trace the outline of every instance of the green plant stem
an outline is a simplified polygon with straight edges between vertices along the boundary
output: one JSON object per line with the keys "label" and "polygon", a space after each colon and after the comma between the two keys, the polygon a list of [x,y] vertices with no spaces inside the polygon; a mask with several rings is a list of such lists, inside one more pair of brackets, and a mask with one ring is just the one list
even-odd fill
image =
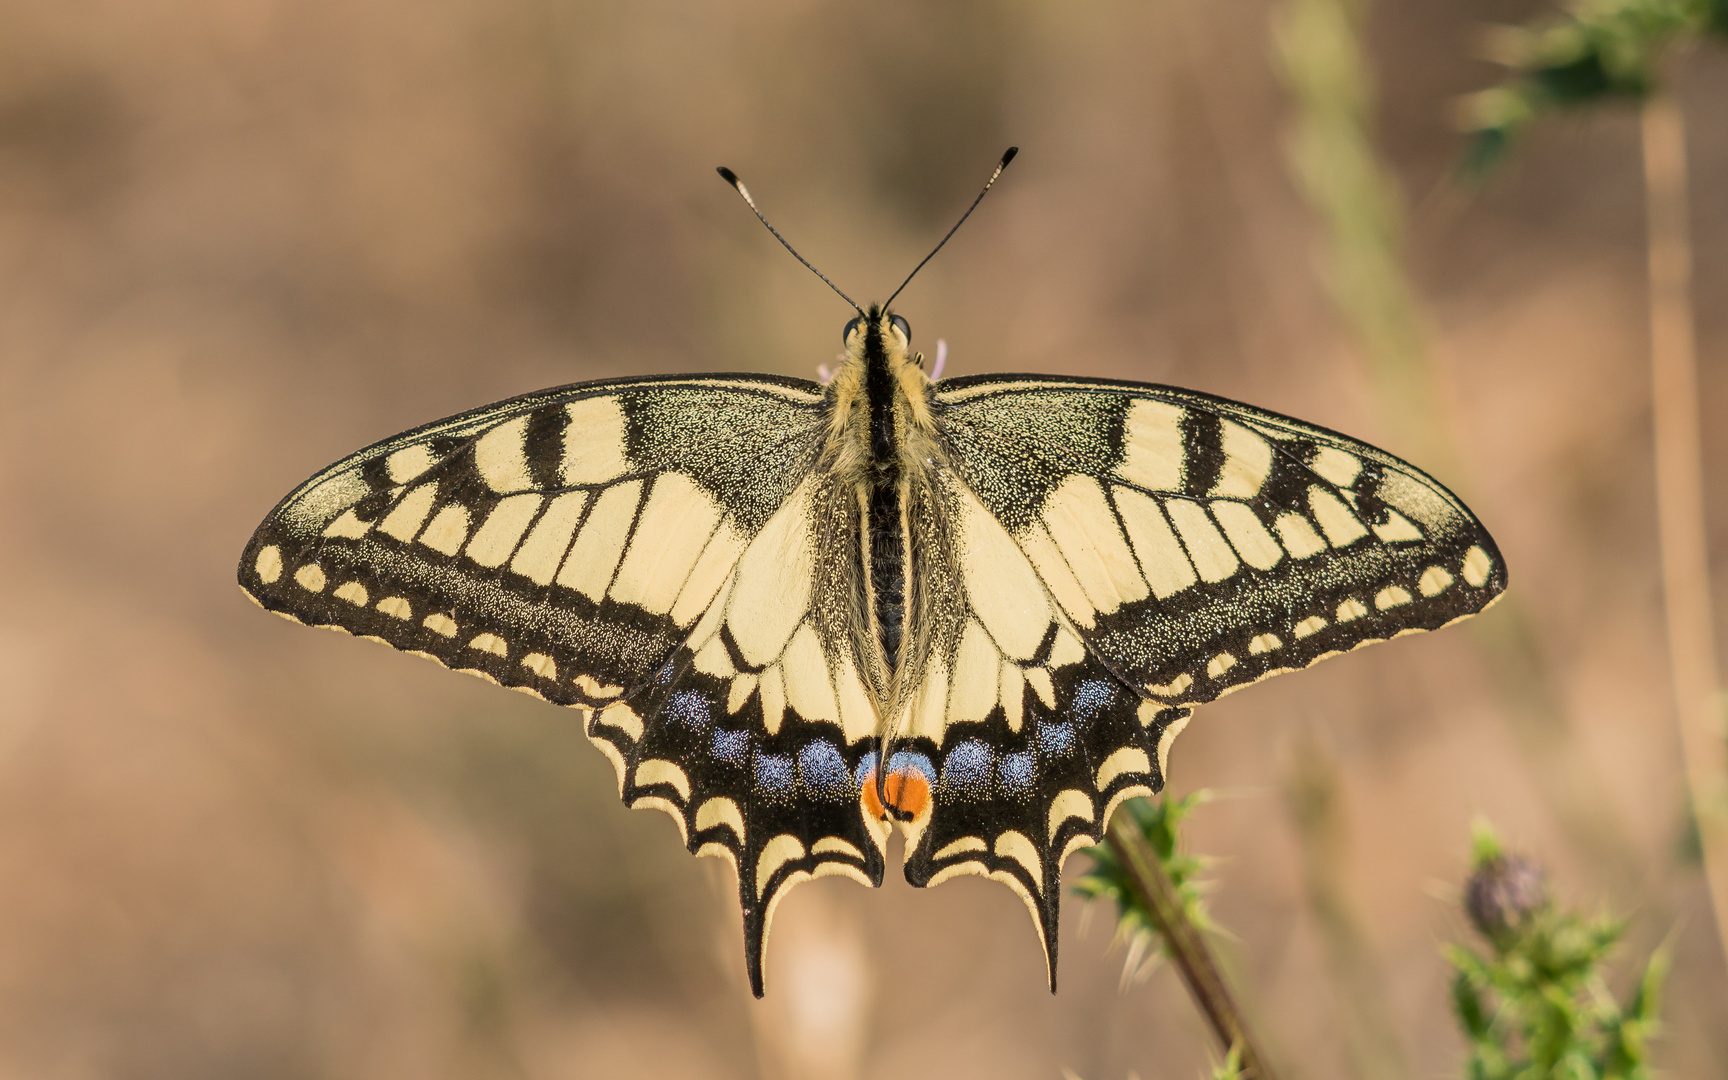
{"label": "green plant stem", "polygon": [[1249,1028],[1201,931],[1187,918],[1175,887],[1144,838],[1131,825],[1123,826],[1120,813],[1111,823],[1105,839],[1124,868],[1190,992],[1214,1030],[1227,1053],[1233,1046],[1239,1050],[1243,1080],[1274,1080],[1275,1075]]}
{"label": "green plant stem", "polygon": [[1716,658],[1705,510],[1691,280],[1684,118],[1674,98],[1660,91],[1647,98],[1642,111],[1642,144],[1647,197],[1652,385],[1656,491],[1670,663],[1686,774],[1719,941],[1728,947],[1728,752],[1725,748]]}

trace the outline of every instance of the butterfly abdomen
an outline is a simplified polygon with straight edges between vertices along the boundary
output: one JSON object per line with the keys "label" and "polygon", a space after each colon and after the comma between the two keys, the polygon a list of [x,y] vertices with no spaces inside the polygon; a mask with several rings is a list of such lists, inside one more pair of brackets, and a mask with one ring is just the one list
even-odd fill
{"label": "butterfly abdomen", "polygon": [[882,320],[866,320],[864,356],[865,362],[865,391],[870,429],[870,466],[867,477],[869,489],[867,533],[870,545],[869,555],[872,602],[880,647],[889,672],[896,670],[904,631],[906,580],[906,547],[899,432],[895,404],[896,383],[882,333]]}

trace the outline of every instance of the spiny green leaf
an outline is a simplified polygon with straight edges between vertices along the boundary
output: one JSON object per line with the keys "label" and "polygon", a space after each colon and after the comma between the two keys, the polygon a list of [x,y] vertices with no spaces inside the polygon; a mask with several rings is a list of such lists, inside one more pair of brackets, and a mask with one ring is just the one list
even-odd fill
{"label": "spiny green leaf", "polygon": [[[1179,826],[1195,808],[1213,797],[1209,790],[1201,789],[1180,798],[1136,799],[1128,801],[1118,813],[1125,814],[1158,857],[1175,888],[1187,919],[1195,926],[1209,932],[1222,932],[1211,920],[1203,902],[1211,883],[1198,877],[1210,863],[1203,857],[1179,852]],[[1085,849],[1094,866],[1073,883],[1074,891],[1090,899],[1108,899],[1115,904],[1118,914],[1118,938],[1130,944],[1130,955],[1136,957],[1152,947],[1163,948],[1163,942],[1156,935],[1153,922],[1133,886],[1129,874],[1108,843]]]}
{"label": "spiny green leaf", "polygon": [[1460,970],[1453,979],[1453,992],[1454,1006],[1467,1036],[1474,1042],[1479,1041],[1490,1033],[1490,1022],[1479,992],[1466,972]]}
{"label": "spiny green leaf", "polygon": [[1210,1080],[1242,1080],[1241,1063],[1241,1050],[1239,1045],[1233,1045],[1227,1054],[1224,1061],[1212,1069]]}

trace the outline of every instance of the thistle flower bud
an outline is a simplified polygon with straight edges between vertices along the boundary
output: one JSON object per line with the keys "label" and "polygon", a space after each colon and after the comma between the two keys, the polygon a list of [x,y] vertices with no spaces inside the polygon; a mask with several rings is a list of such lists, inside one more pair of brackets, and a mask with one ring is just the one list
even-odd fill
{"label": "thistle flower bud", "polygon": [[1516,854],[1495,854],[1480,860],[1466,883],[1464,906],[1473,925],[1488,939],[1497,940],[1525,926],[1531,918],[1547,906],[1548,901],[1543,870],[1532,860]]}

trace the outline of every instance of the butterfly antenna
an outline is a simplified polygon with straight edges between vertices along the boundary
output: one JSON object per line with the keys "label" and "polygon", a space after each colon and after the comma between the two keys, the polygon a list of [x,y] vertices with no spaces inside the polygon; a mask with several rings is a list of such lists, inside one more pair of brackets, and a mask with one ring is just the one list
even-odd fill
{"label": "butterfly antenna", "polygon": [[718,174],[736,190],[770,233],[801,263],[824,282],[862,316],[866,313],[859,305],[844,293],[830,280],[801,255],[792,246],[774,227],[762,213],[745,187],[735,173],[729,168],[722,166],[717,168]]}
{"label": "butterfly antenna", "polygon": [[882,307],[887,308],[912,279],[943,247],[975,209],[1003,171],[1018,153],[1018,147],[1010,147],[1003,155],[991,176],[973,202],[955,225],[917,266],[899,288],[898,287]]}

